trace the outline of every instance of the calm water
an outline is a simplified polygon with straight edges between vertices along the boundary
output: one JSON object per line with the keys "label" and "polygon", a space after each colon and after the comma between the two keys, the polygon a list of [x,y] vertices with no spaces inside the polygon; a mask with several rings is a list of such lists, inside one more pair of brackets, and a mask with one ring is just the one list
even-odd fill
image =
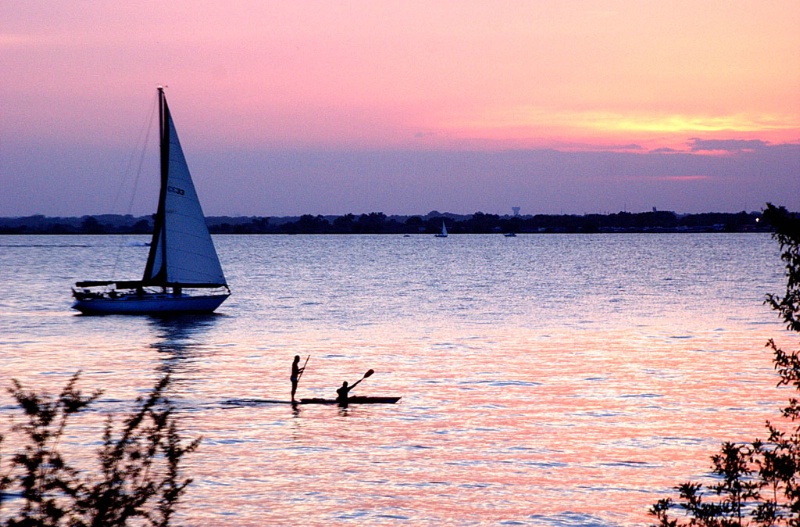
{"label": "calm water", "polygon": [[[778,390],[765,340],[792,338],[762,301],[767,292],[783,293],[783,270],[776,243],[766,234],[590,235],[452,236],[444,240],[426,236],[219,236],[214,238],[234,295],[212,316],[162,320],[146,317],[83,317],[70,310],[69,287],[77,279],[139,278],[146,258],[145,237],[0,237],[0,266],[4,294],[0,299],[0,380],[15,379],[56,391],[79,368],[85,385],[106,390],[98,409],[120,414],[169,367],[175,372],[174,393],[187,434],[204,440],[186,466],[195,479],[181,509],[181,522],[192,525],[572,525],[627,526],[648,524],[647,508],[679,482],[704,476],[719,442],[764,437],[763,421],[774,416],[789,392]],[[361,394],[403,396],[398,405],[339,408],[254,404],[246,399],[289,399],[289,368],[294,355],[311,356],[297,396],[331,396],[343,380],[355,381],[371,368],[377,372],[355,390]],[[103,419],[89,414],[78,423],[69,447],[98,440]],[[4,390],[0,395],[0,414],[9,413],[10,401]]]}

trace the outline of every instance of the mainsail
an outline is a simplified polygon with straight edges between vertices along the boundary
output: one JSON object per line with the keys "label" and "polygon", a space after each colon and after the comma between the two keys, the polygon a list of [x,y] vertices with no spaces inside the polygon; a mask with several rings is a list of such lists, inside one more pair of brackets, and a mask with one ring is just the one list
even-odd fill
{"label": "mainsail", "polygon": [[218,287],[227,285],[221,265],[206,224],[205,219],[178,137],[162,88],[159,88],[161,144],[161,187],[151,246],[142,282],[146,286]]}

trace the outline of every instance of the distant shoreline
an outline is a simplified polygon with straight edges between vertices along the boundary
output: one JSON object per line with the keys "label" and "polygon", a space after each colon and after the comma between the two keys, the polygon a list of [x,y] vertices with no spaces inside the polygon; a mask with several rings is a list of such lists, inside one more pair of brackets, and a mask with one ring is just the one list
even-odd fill
{"label": "distant shoreline", "polygon": [[[450,234],[479,234],[504,233],[527,234],[570,233],[682,233],[745,232],[770,232],[770,227],[763,222],[759,212],[680,214],[669,211],[657,211],[638,213],[589,214],[585,215],[531,215],[503,216],[478,212],[464,215],[433,211],[427,215],[391,216],[378,212],[357,215],[349,214],[338,216],[306,215],[295,217],[224,216],[220,217],[206,217],[211,234],[434,234],[440,232],[444,222]],[[82,234],[152,234],[152,220],[150,216],[136,217],[129,215],[106,214],[80,217],[50,217],[39,215],[20,217],[0,218],[0,235],[48,234],[57,235]]]}

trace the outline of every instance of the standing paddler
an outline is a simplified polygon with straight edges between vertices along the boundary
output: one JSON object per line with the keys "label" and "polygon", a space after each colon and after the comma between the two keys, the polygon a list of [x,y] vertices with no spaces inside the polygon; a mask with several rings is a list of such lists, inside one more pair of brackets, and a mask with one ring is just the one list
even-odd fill
{"label": "standing paddler", "polygon": [[299,380],[303,372],[310,356],[306,360],[303,367],[299,367],[300,356],[296,355],[293,362],[291,371],[291,375],[290,379],[292,384],[291,391],[291,401],[294,405],[295,401],[295,396]]}

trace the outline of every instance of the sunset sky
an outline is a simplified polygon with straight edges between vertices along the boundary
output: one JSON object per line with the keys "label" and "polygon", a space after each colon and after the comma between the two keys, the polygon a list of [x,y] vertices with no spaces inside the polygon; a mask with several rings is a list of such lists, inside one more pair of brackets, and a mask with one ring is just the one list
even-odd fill
{"label": "sunset sky", "polygon": [[158,85],[166,85],[167,98],[206,214],[272,216],[351,213],[424,214],[430,211],[508,213],[518,205],[524,214],[637,212],[654,208],[684,212],[760,210],[767,201],[800,211],[800,3],[795,0],[667,1],[288,1],[53,2],[0,0],[0,216],[153,213],[157,197],[156,130],[151,123]]}

